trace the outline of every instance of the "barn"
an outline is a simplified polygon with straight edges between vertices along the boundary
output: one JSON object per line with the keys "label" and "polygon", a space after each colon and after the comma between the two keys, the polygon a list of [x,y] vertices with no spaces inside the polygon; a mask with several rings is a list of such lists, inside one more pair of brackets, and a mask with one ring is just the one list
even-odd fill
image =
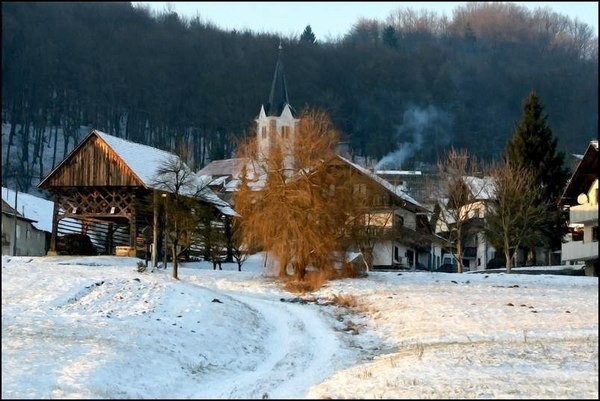
{"label": "barn", "polygon": [[[38,188],[49,191],[54,201],[53,220],[49,254],[56,254],[58,237],[75,231],[88,235],[100,253],[110,254],[121,252],[132,256],[147,253],[149,249],[161,250],[159,233],[164,216],[160,208],[163,202],[175,194],[172,186],[158,178],[161,170],[169,162],[180,160],[178,156],[162,150],[113,136],[97,130],[93,130],[39,183]],[[201,204],[214,212],[215,217],[236,215],[229,204],[222,200],[199,179],[193,173],[194,181],[186,188],[177,188],[178,193],[185,196],[193,196],[200,200]],[[66,223],[74,220],[80,222],[74,228]]]}

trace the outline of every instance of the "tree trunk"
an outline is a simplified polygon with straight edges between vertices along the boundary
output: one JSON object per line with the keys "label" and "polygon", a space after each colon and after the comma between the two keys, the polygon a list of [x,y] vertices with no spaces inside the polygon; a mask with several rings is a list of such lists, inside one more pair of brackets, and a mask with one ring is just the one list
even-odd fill
{"label": "tree trunk", "polygon": [[174,241],[172,245],[172,259],[173,257],[172,263],[173,269],[172,274],[172,278],[179,280],[178,279],[178,270],[177,251],[177,241]]}
{"label": "tree trunk", "polygon": [[510,246],[509,242],[506,238],[504,242],[504,246],[505,262],[506,272],[509,273],[511,272],[512,264],[512,256],[510,250]]}
{"label": "tree trunk", "polygon": [[459,239],[457,239],[456,244],[456,250],[457,268],[457,272],[459,273],[463,273],[463,262],[462,257],[463,259],[463,254],[462,241]]}

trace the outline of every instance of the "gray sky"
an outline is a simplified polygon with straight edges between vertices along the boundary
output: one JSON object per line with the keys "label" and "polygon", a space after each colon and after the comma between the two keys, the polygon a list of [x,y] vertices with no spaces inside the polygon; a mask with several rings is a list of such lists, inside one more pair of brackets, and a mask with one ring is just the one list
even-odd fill
{"label": "gray sky", "polygon": [[[277,33],[287,36],[295,34],[299,36],[307,25],[311,25],[313,31],[319,40],[338,37],[348,32],[354,23],[361,17],[383,20],[395,9],[408,7],[417,10],[423,9],[451,17],[453,9],[468,2],[134,2],[133,4],[149,4],[153,10],[162,11],[169,7],[181,16],[192,17],[198,16],[203,20],[212,23],[225,30],[242,30],[247,28],[255,32]],[[539,7],[548,7],[554,11],[578,20],[591,26],[598,37],[598,2],[513,2],[524,5],[532,10]]]}

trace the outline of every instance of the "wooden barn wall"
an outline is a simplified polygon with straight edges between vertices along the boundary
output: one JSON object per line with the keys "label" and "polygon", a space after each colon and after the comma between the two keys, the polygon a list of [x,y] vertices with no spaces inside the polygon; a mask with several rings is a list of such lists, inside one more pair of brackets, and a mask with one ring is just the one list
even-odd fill
{"label": "wooden barn wall", "polygon": [[138,186],[142,184],[134,177],[129,168],[99,137],[92,136],[80,149],[69,158],[53,176],[48,179],[47,186],[63,186],[67,187],[74,186]]}

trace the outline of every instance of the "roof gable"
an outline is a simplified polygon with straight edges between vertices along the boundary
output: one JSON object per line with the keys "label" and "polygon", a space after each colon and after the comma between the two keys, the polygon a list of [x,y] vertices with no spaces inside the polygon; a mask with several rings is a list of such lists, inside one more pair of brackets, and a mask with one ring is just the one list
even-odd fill
{"label": "roof gable", "polygon": [[377,184],[382,187],[389,192],[394,196],[401,199],[408,204],[412,205],[415,209],[423,212],[430,211],[426,208],[416,200],[404,192],[400,189],[396,187],[386,180],[376,175],[376,174],[365,168],[352,162],[345,158],[337,154],[337,158],[345,164],[356,170],[360,173],[373,181]]}
{"label": "roof gable", "polygon": [[577,198],[580,193],[588,191],[594,180],[598,178],[598,141],[591,141],[588,146],[585,153],[576,168],[566,187],[561,199],[561,203],[564,205],[577,205]]}
{"label": "roof gable", "polygon": [[[113,137],[96,130],[92,130],[40,183],[38,187],[46,189],[49,187],[110,185],[117,186],[143,186],[144,183],[123,157],[119,153],[118,148],[111,144]],[[144,155],[141,149],[139,155]]]}

